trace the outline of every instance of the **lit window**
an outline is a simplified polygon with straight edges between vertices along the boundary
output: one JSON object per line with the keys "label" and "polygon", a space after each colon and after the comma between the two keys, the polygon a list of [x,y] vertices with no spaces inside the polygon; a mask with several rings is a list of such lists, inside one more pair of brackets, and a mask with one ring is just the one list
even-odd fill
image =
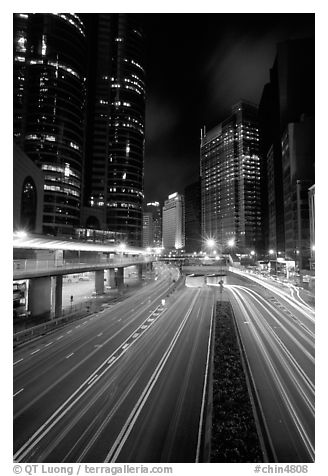
{"label": "lit window", "polygon": [[41,55],[44,56],[46,55],[47,46],[46,43],[46,36],[44,35],[42,35],[42,46]]}
{"label": "lit window", "polygon": [[70,147],[75,148],[73,149],[79,150],[80,148],[76,143],[72,142],[70,142]]}

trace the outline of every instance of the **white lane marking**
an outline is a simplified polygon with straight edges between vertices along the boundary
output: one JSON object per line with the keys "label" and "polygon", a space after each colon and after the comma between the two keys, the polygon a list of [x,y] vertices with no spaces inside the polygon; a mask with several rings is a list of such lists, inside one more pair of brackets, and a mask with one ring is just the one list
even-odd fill
{"label": "white lane marking", "polygon": [[83,324],[82,322],[82,325],[86,325],[87,323],[87,321],[86,320]]}
{"label": "white lane marking", "polygon": [[102,332],[98,334],[97,337],[99,337],[103,335],[103,332]]}
{"label": "white lane marking", "polygon": [[134,333],[136,334],[133,334],[132,338],[135,339],[137,336],[138,338],[139,333]]}
{"label": "white lane marking", "polygon": [[76,327],[75,325],[75,328],[79,328],[80,326],[81,325],[77,325]]}
{"label": "white lane marking", "polygon": [[129,346],[129,344],[125,344],[122,346],[122,350],[123,350]]}
{"label": "white lane marking", "polygon": [[214,311],[216,306],[212,305],[212,310],[211,317],[209,334],[208,341],[207,354],[204,381],[202,399],[200,417],[198,435],[197,447],[196,454],[196,458],[195,462],[198,463],[199,461],[200,453],[201,439],[203,423],[204,418],[205,404],[207,389],[208,384],[209,368],[209,363],[211,351],[212,332],[213,322],[215,318]]}
{"label": "white lane marking", "polygon": [[24,390],[24,388],[21,388],[20,390],[16,392],[13,396],[14,398],[16,396]]}
{"label": "white lane marking", "polygon": [[14,362],[13,365],[15,365],[20,362],[24,360],[22,357],[20,360],[19,358],[19,360]]}
{"label": "white lane marking", "polygon": [[53,342],[54,341],[52,341],[48,343],[43,347],[47,347],[50,346]]}
{"label": "white lane marking", "polygon": [[40,351],[40,349],[38,349],[32,352],[31,353],[30,355],[32,355]]}
{"label": "white lane marking", "polygon": [[59,336],[56,340],[59,340],[63,338],[63,335]]}
{"label": "white lane marking", "polygon": [[72,331],[72,330],[70,330],[66,332],[68,333],[66,334],[70,334]]}
{"label": "white lane marking", "polygon": [[[113,360],[119,359],[125,352],[120,352],[120,355],[114,357],[114,354],[121,350],[121,346],[114,351],[112,355],[99,366],[91,377],[83,382],[74,392],[48,419],[15,454],[14,457],[15,461],[17,458],[21,459],[25,457],[27,453],[31,451],[39,442],[66,414],[88,391],[90,387],[87,383],[94,377],[95,373],[101,370],[107,363],[108,366],[108,359],[113,358]],[[110,364],[106,369],[104,369],[97,379],[104,375],[111,366]],[[129,340],[133,334],[131,334],[125,341]],[[153,324],[151,323],[144,327],[149,327]],[[139,337],[143,335],[142,332]],[[133,341],[136,342],[137,339]]]}
{"label": "white lane marking", "polygon": [[140,327],[142,328],[140,329],[145,329],[149,326],[146,325],[144,325]]}
{"label": "white lane marking", "polygon": [[99,378],[99,377],[97,374],[94,376],[93,377],[88,383],[88,385],[89,385],[95,382],[95,380]]}
{"label": "white lane marking", "polygon": [[134,426],[152,390],[160,376],[167,361],[171,354],[182,331],[191,313],[200,292],[198,292],[192,302],[184,318],[165,352],[152,375],[151,376],[142,393],[126,421],[115,441],[112,447],[105,458],[104,463],[115,462]]}
{"label": "white lane marking", "polygon": [[66,356],[66,359],[70,358],[73,354],[74,356],[74,352]]}
{"label": "white lane marking", "polygon": [[112,356],[114,357],[112,357],[106,362],[109,364],[111,364],[115,359],[116,361],[116,357]]}

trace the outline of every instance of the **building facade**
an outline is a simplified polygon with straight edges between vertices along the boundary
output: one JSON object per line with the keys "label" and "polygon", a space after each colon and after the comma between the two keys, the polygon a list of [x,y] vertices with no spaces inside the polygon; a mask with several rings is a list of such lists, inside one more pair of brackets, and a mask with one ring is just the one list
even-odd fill
{"label": "building facade", "polygon": [[104,227],[114,232],[124,233],[130,245],[142,246],[142,208],[143,198],[145,99],[144,37],[136,14],[96,14],[91,17],[91,43],[95,52],[91,52],[89,78],[91,89],[88,101],[88,130],[86,150],[86,166],[85,195],[88,206],[103,209]]}
{"label": "building facade", "polygon": [[152,219],[153,239],[151,245],[153,247],[154,247],[158,248],[162,246],[162,208],[159,202],[157,201],[153,201],[155,202],[150,202],[146,203],[145,210],[146,211],[152,214]]}
{"label": "building facade", "polygon": [[314,39],[309,37],[304,39],[290,40],[278,44],[275,60],[270,72],[270,82],[265,85],[259,107],[260,152],[263,181],[262,198],[263,232],[266,251],[273,249],[276,254],[284,254],[286,241],[285,233],[289,233],[285,227],[286,221],[284,216],[285,212],[282,157],[282,139],[288,124],[299,122],[302,114],[314,116]]}
{"label": "building facade", "polygon": [[227,243],[233,239],[239,252],[248,252],[257,248],[261,233],[260,176],[260,161],[258,153],[258,136],[257,107],[250,103],[242,101],[233,106],[231,115],[224,121],[207,133],[202,131],[200,158],[201,182],[201,224],[202,240],[213,238],[223,251],[227,247]]}
{"label": "building facade", "polygon": [[87,63],[87,48],[85,26],[80,16],[75,14],[49,14],[14,14],[14,67],[13,81],[14,103],[13,107],[14,119],[14,140],[43,173],[44,181],[43,232],[50,234],[72,234],[74,229],[80,222],[80,210],[83,176],[83,162],[85,114],[85,87]]}
{"label": "building facade", "polygon": [[282,159],[283,181],[283,193],[285,228],[285,252],[286,258],[295,260],[301,270],[309,268],[311,255],[310,232],[309,199],[308,193],[309,187],[314,183],[314,119],[311,117],[304,117],[299,123],[289,123],[285,131],[282,136]]}
{"label": "building facade", "polygon": [[200,178],[198,181],[186,187],[184,191],[185,205],[185,251],[188,253],[192,253],[201,251],[202,242],[201,237],[201,189]]}
{"label": "building facade", "polygon": [[153,216],[151,212],[143,212],[143,247],[145,248],[154,246],[153,245],[154,234],[153,223]]}
{"label": "building facade", "polygon": [[178,250],[183,248],[185,244],[184,215],[184,197],[176,192],[168,196],[168,199],[164,202],[162,218],[162,227],[163,247],[167,250],[177,249]]}
{"label": "building facade", "polygon": [[43,173],[23,151],[14,143],[13,152],[13,165],[15,172],[13,176],[13,226],[14,232],[28,232],[42,234],[42,228],[43,208],[44,180]]}

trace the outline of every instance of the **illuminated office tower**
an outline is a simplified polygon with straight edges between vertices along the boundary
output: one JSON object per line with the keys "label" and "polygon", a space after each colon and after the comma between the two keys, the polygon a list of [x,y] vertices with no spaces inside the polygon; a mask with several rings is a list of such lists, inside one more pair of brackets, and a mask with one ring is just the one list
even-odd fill
{"label": "illuminated office tower", "polygon": [[256,248],[260,238],[261,226],[260,199],[260,163],[258,153],[258,142],[257,107],[245,101],[241,101],[233,106],[231,115],[224,121],[208,132],[202,130],[200,166],[201,172],[201,205],[202,239],[214,238],[223,251],[230,240],[234,240],[236,252],[248,252]]}
{"label": "illuminated office tower", "polygon": [[153,247],[157,247],[157,248],[162,246],[162,208],[158,200],[153,202],[148,202],[145,207],[145,211],[151,213],[152,217],[152,231],[153,229],[152,235],[153,237],[151,245]]}
{"label": "illuminated office tower", "polygon": [[153,239],[154,235],[153,224],[153,217],[151,212],[143,212],[143,247],[145,248],[154,246],[153,245]]}
{"label": "illuminated office tower", "polygon": [[103,226],[112,231],[124,233],[130,245],[142,246],[142,221],[144,143],[145,101],[144,40],[138,20],[138,15],[130,14],[98,14],[93,16],[94,45],[89,78],[94,90],[89,95],[89,110],[91,119],[88,124],[86,172],[85,187],[88,205],[103,210]]}
{"label": "illuminated office tower", "polygon": [[85,25],[78,14],[30,14],[15,13],[14,18],[14,54],[13,83],[14,103],[13,107],[14,121],[14,139],[32,161],[43,171],[44,183],[43,232],[51,234],[71,234],[80,221],[81,185],[82,185],[85,105],[85,91],[87,52]]}
{"label": "illuminated office tower", "polygon": [[184,222],[184,196],[177,193],[172,193],[174,194],[169,195],[167,200],[164,203],[162,219],[162,227],[163,245],[165,249],[179,249],[183,248],[185,243]]}

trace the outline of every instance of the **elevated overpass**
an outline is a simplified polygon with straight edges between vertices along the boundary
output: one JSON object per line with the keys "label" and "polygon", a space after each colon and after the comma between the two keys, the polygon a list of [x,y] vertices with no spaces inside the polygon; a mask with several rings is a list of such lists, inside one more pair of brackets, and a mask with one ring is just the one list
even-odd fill
{"label": "elevated overpass", "polygon": [[124,284],[124,268],[129,266],[136,265],[138,270],[138,275],[141,281],[143,269],[152,268],[152,262],[156,260],[155,256],[150,255],[142,248],[129,247],[123,244],[112,244],[94,243],[72,240],[58,239],[51,237],[34,235],[28,236],[14,236],[13,247],[14,251],[13,268],[14,292],[14,307],[15,305],[15,296],[26,302],[24,311],[36,316],[42,315],[60,317],[62,309],[62,296],[63,276],[76,273],[95,271],[95,292],[101,295],[104,291],[105,272],[107,282],[113,287],[121,288]]}

